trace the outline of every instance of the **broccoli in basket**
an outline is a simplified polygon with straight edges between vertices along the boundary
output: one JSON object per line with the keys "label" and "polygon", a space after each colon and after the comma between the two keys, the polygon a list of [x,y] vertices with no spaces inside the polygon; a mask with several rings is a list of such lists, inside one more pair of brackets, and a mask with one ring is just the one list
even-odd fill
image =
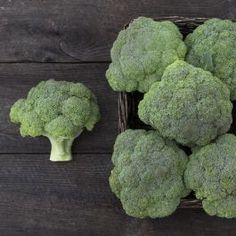
{"label": "broccoli in basket", "polygon": [[182,36],[178,28],[174,23],[167,21],[158,22],[146,17],[139,17],[129,24],[128,28],[120,32],[111,50],[111,56],[112,62],[107,70],[106,75],[108,81],[113,90],[120,91],[133,92],[131,91],[147,92],[152,84],[156,81],[160,80],[164,70],[169,65],[178,59],[184,59],[186,51],[186,47],[182,39]]}
{"label": "broccoli in basket", "polygon": [[191,189],[195,191],[197,198],[202,200],[204,210],[210,215],[214,215],[227,218],[236,218],[236,137],[232,134],[225,134],[217,139],[216,142],[210,144],[201,148],[197,148],[190,157],[185,174],[185,181],[187,186]]}
{"label": "broccoli in basket", "polygon": [[159,135],[157,131],[133,130],[127,130],[118,136],[114,146],[114,150],[112,160],[114,168],[109,179],[111,189],[120,200],[126,213],[131,216],[141,218],[150,217],[152,218],[168,216],[174,212],[179,204],[181,198],[189,194],[189,190],[184,186],[183,176],[188,160],[187,155],[172,141],[166,140]]}
{"label": "broccoli in basket", "polygon": [[176,140],[179,143],[191,147],[197,145],[205,145],[218,136],[225,133],[229,130],[232,121],[232,117],[231,113],[232,109],[232,105],[230,99],[230,92],[226,85],[220,80],[212,75],[211,73],[195,67],[183,61],[177,61],[167,67],[160,82],[156,82],[151,88],[148,93],[144,94],[144,99],[140,102],[138,112],[140,119],[159,131],[162,136],[168,138]]}
{"label": "broccoli in basket", "polygon": [[203,24],[196,28],[193,33],[188,35],[185,42],[188,48],[188,52],[186,58],[187,62],[196,66],[212,72],[216,76],[226,83],[231,92],[231,99],[234,100],[236,99],[236,23],[229,20],[214,19],[210,19]]}

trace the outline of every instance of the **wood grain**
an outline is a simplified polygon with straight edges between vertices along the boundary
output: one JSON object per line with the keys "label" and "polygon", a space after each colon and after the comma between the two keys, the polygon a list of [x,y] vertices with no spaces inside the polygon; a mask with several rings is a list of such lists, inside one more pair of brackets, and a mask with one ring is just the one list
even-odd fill
{"label": "wood grain", "polygon": [[2,0],[0,3],[0,62],[80,62],[103,61],[109,60],[109,51],[117,34],[123,27],[127,23],[132,19],[141,15],[152,17],[168,16],[172,15],[183,16],[198,16],[232,18],[236,18],[236,5],[234,1],[224,0],[209,0],[205,1],[193,0],[138,0],[100,0],[96,1],[92,0],[46,0],[34,0],[8,1]]}
{"label": "wood grain", "polygon": [[[236,18],[236,2],[231,0],[208,0],[204,1],[194,0],[96,0],[23,0],[19,1],[7,0],[0,0],[0,91],[1,95],[0,106],[0,236],[7,236],[79,236],[157,236],[187,236],[191,235],[202,236],[234,236],[236,231],[236,221],[207,216],[201,209],[179,209],[171,216],[163,219],[149,220],[151,219],[139,220],[126,216],[119,202],[109,190],[108,179],[111,167],[110,155],[117,131],[117,95],[108,86],[104,78],[107,63],[100,63],[110,61],[109,53],[112,43],[121,29],[132,19],[141,15],[157,18],[161,16],[209,17]],[[26,139],[21,138],[18,132],[18,127],[9,123],[8,116],[9,108],[14,101],[25,94],[30,88],[41,80],[51,78],[84,82],[98,96],[103,118],[92,133],[84,132],[74,147],[74,152],[80,153],[74,156],[74,162],[65,164],[49,162],[49,142],[44,138]]]}
{"label": "wood grain", "polygon": [[107,235],[128,236],[171,235],[178,236],[201,235],[218,236],[222,235],[231,236],[235,235],[235,226],[236,220],[227,220],[208,216],[201,210],[185,210],[178,209],[175,214],[166,218],[153,220],[149,219],[141,220],[126,216],[115,196],[111,193],[108,183],[108,178],[111,167],[110,155],[75,155],[74,162],[65,164],[49,162],[47,155],[19,155],[1,155],[0,162],[0,185],[1,189],[0,194],[0,235],[48,235],[52,236],[57,235],[79,235],[88,236],[92,235],[101,236]]}
{"label": "wood grain", "polygon": [[50,149],[49,141],[45,138],[23,138],[20,136],[18,126],[10,123],[9,118],[9,114],[10,106],[18,99],[25,96],[28,90],[42,80],[53,78],[57,80],[63,80],[83,82],[86,85],[95,93],[98,98],[98,102],[101,110],[102,118],[95,128],[92,132],[84,131],[76,141],[73,149],[75,153],[110,153],[117,133],[117,125],[118,121],[117,114],[117,94],[110,89],[104,77],[107,64],[55,64],[51,63],[45,64],[34,64],[0,64],[0,95],[1,93],[0,106],[1,110],[0,115],[0,153],[48,153]]}

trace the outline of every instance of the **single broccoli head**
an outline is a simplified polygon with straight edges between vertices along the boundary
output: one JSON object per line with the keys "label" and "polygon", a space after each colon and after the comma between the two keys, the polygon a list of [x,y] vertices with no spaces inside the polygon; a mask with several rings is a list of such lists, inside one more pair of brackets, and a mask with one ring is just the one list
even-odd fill
{"label": "single broccoli head", "polygon": [[186,51],[186,46],[182,40],[182,36],[177,27],[172,22],[168,21],[157,22],[149,18],[143,17],[139,17],[129,24],[128,28],[120,32],[111,50],[111,56],[112,62],[107,70],[106,75],[108,81],[113,90],[118,91],[124,91],[129,92],[134,91],[147,92],[152,84],[156,81],[160,80],[165,68],[176,60],[179,59],[184,59]]}
{"label": "single broccoli head", "polygon": [[230,101],[230,93],[226,85],[220,80],[212,75],[211,73],[195,67],[182,61],[178,61],[167,67],[160,82],[156,82],[151,88],[148,93],[144,94],[144,99],[139,103],[138,113],[141,120],[159,131],[162,136],[172,139],[175,139],[180,144],[192,147],[196,145],[205,145],[218,136],[225,133],[229,130],[232,120],[232,105]]}
{"label": "single broccoli head", "polygon": [[185,181],[188,188],[194,190],[197,198],[203,200],[203,207],[208,214],[228,218],[236,218],[236,137],[231,134],[226,134],[217,138],[216,142],[203,147],[195,151],[191,156],[185,172]]}
{"label": "single broccoli head", "polygon": [[231,99],[234,100],[236,99],[236,23],[229,20],[214,19],[210,19],[203,24],[196,28],[193,33],[188,35],[185,41],[188,49],[186,61],[196,66],[212,72],[213,74],[221,79],[227,84],[231,92]]}
{"label": "single broccoli head", "polygon": [[179,204],[181,198],[189,194],[189,190],[184,186],[183,176],[188,160],[187,155],[172,141],[165,140],[159,135],[157,131],[131,130],[127,130],[118,136],[114,146],[114,150],[112,158],[114,166],[109,179],[111,189],[120,200],[126,213],[131,216],[140,218],[149,217],[154,218],[167,216],[173,213]]}
{"label": "single broccoli head", "polygon": [[13,123],[20,124],[20,132],[23,137],[28,136],[35,137],[43,135],[49,138],[52,146],[50,160],[53,161],[68,161],[72,159],[71,152],[71,147],[74,140],[83,130],[85,128],[90,131],[98,121],[100,117],[99,107],[98,107],[96,98],[90,90],[81,83],[77,83],[62,81],[56,81],[51,79],[51,80],[41,82],[30,90],[26,98],[20,99],[11,107],[10,118]]}

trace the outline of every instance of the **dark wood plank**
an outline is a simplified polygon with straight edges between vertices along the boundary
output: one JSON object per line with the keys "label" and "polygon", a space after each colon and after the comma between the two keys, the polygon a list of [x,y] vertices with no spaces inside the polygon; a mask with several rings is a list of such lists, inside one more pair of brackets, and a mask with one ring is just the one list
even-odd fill
{"label": "dark wood plank", "polygon": [[235,18],[236,2],[224,0],[209,0],[205,1],[193,0],[142,0],[138,1],[134,0],[101,0],[97,1],[91,0],[51,0],[43,1],[33,0],[31,1],[25,0],[19,1],[0,1],[0,62],[25,61],[51,62],[92,61],[105,61],[109,60],[109,53],[112,43],[123,26],[132,19],[141,15],[153,17],[176,15],[181,16],[201,16],[212,17]]}
{"label": "dark wood plank", "polygon": [[105,80],[104,75],[107,65],[105,64],[54,64],[50,63],[46,64],[35,63],[31,64],[16,64],[0,64],[0,92],[1,96],[0,103],[0,153],[48,153],[50,148],[49,141],[45,138],[23,138],[20,136],[18,126],[10,123],[9,118],[9,110],[11,105],[19,98],[25,95],[29,89],[40,81],[52,78],[59,80],[63,80],[83,82],[86,85],[97,95],[102,115],[102,118],[95,128],[92,132],[84,131],[76,141],[74,147],[74,152],[79,153],[104,153],[111,152],[114,141],[117,134],[117,94],[112,91]]}
{"label": "dark wood plank", "polygon": [[128,217],[123,211],[119,202],[116,198],[110,191],[108,183],[108,178],[111,167],[110,155],[76,155],[73,163],[52,163],[48,161],[48,155],[31,155],[19,154],[17,155],[0,155],[0,184],[1,188],[0,195],[0,235],[48,235],[52,236],[57,235],[109,236],[113,235],[122,236],[150,236],[154,235],[163,236],[171,235],[180,236],[198,235],[205,236],[231,236],[235,235],[236,225],[236,220],[228,220],[207,216],[201,209],[178,209],[176,213],[169,217],[162,219],[157,219],[153,220],[147,219],[141,220]]}

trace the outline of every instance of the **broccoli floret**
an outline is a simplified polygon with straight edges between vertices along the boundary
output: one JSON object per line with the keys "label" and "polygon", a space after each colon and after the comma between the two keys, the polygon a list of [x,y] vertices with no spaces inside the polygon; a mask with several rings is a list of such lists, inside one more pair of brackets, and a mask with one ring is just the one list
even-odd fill
{"label": "broccoli floret", "polygon": [[184,186],[183,176],[188,160],[187,155],[172,141],[165,140],[159,135],[157,131],[131,130],[127,130],[118,136],[114,146],[114,150],[112,160],[114,166],[109,179],[111,189],[120,200],[126,213],[131,216],[139,218],[151,217],[152,218],[168,216],[174,212],[179,204],[181,198],[189,194],[189,190]]}
{"label": "broccoli floret", "polygon": [[203,200],[203,207],[208,214],[228,218],[236,218],[236,137],[232,134],[226,134],[221,136],[213,143],[194,151],[194,152],[191,156],[185,172],[185,181],[188,188],[194,190],[197,198]]}
{"label": "broccoli floret", "polygon": [[152,84],[156,81],[160,80],[165,68],[176,60],[179,59],[184,59],[186,51],[186,46],[182,40],[182,36],[176,25],[169,21],[156,22],[150,18],[143,17],[139,17],[129,24],[128,28],[120,32],[111,50],[111,56],[112,62],[107,70],[106,75],[108,81],[113,90],[118,91],[124,91],[129,92],[134,91],[147,92]]}
{"label": "broccoli floret", "polygon": [[212,72],[216,76],[224,81],[228,86],[231,92],[231,99],[234,100],[236,99],[236,23],[229,20],[214,19],[210,19],[203,24],[196,28],[193,33],[188,35],[185,41],[188,49],[186,61],[196,66]]}
{"label": "broccoli floret", "polygon": [[138,113],[141,120],[159,131],[162,136],[165,137],[176,140],[180,144],[192,147],[196,145],[205,145],[218,136],[225,133],[229,130],[232,121],[232,117],[231,113],[232,109],[232,105],[230,101],[230,93],[227,87],[222,81],[215,77],[209,72],[203,70],[190,65],[183,61],[178,61],[167,67],[160,82],[156,82],[151,88],[148,93],[144,94],[144,99],[139,103]]}
{"label": "broccoli floret", "polygon": [[51,150],[50,161],[68,161],[72,160],[71,147],[74,140],[83,130],[85,128],[90,131],[98,121],[100,118],[100,113],[96,98],[90,90],[81,83],[77,83],[62,81],[56,81],[51,79],[51,80],[41,82],[30,90],[26,98],[20,99],[11,107],[10,116],[11,121],[14,123],[20,124],[20,132],[23,137],[28,136],[34,137],[43,136],[49,138],[52,147]]}

